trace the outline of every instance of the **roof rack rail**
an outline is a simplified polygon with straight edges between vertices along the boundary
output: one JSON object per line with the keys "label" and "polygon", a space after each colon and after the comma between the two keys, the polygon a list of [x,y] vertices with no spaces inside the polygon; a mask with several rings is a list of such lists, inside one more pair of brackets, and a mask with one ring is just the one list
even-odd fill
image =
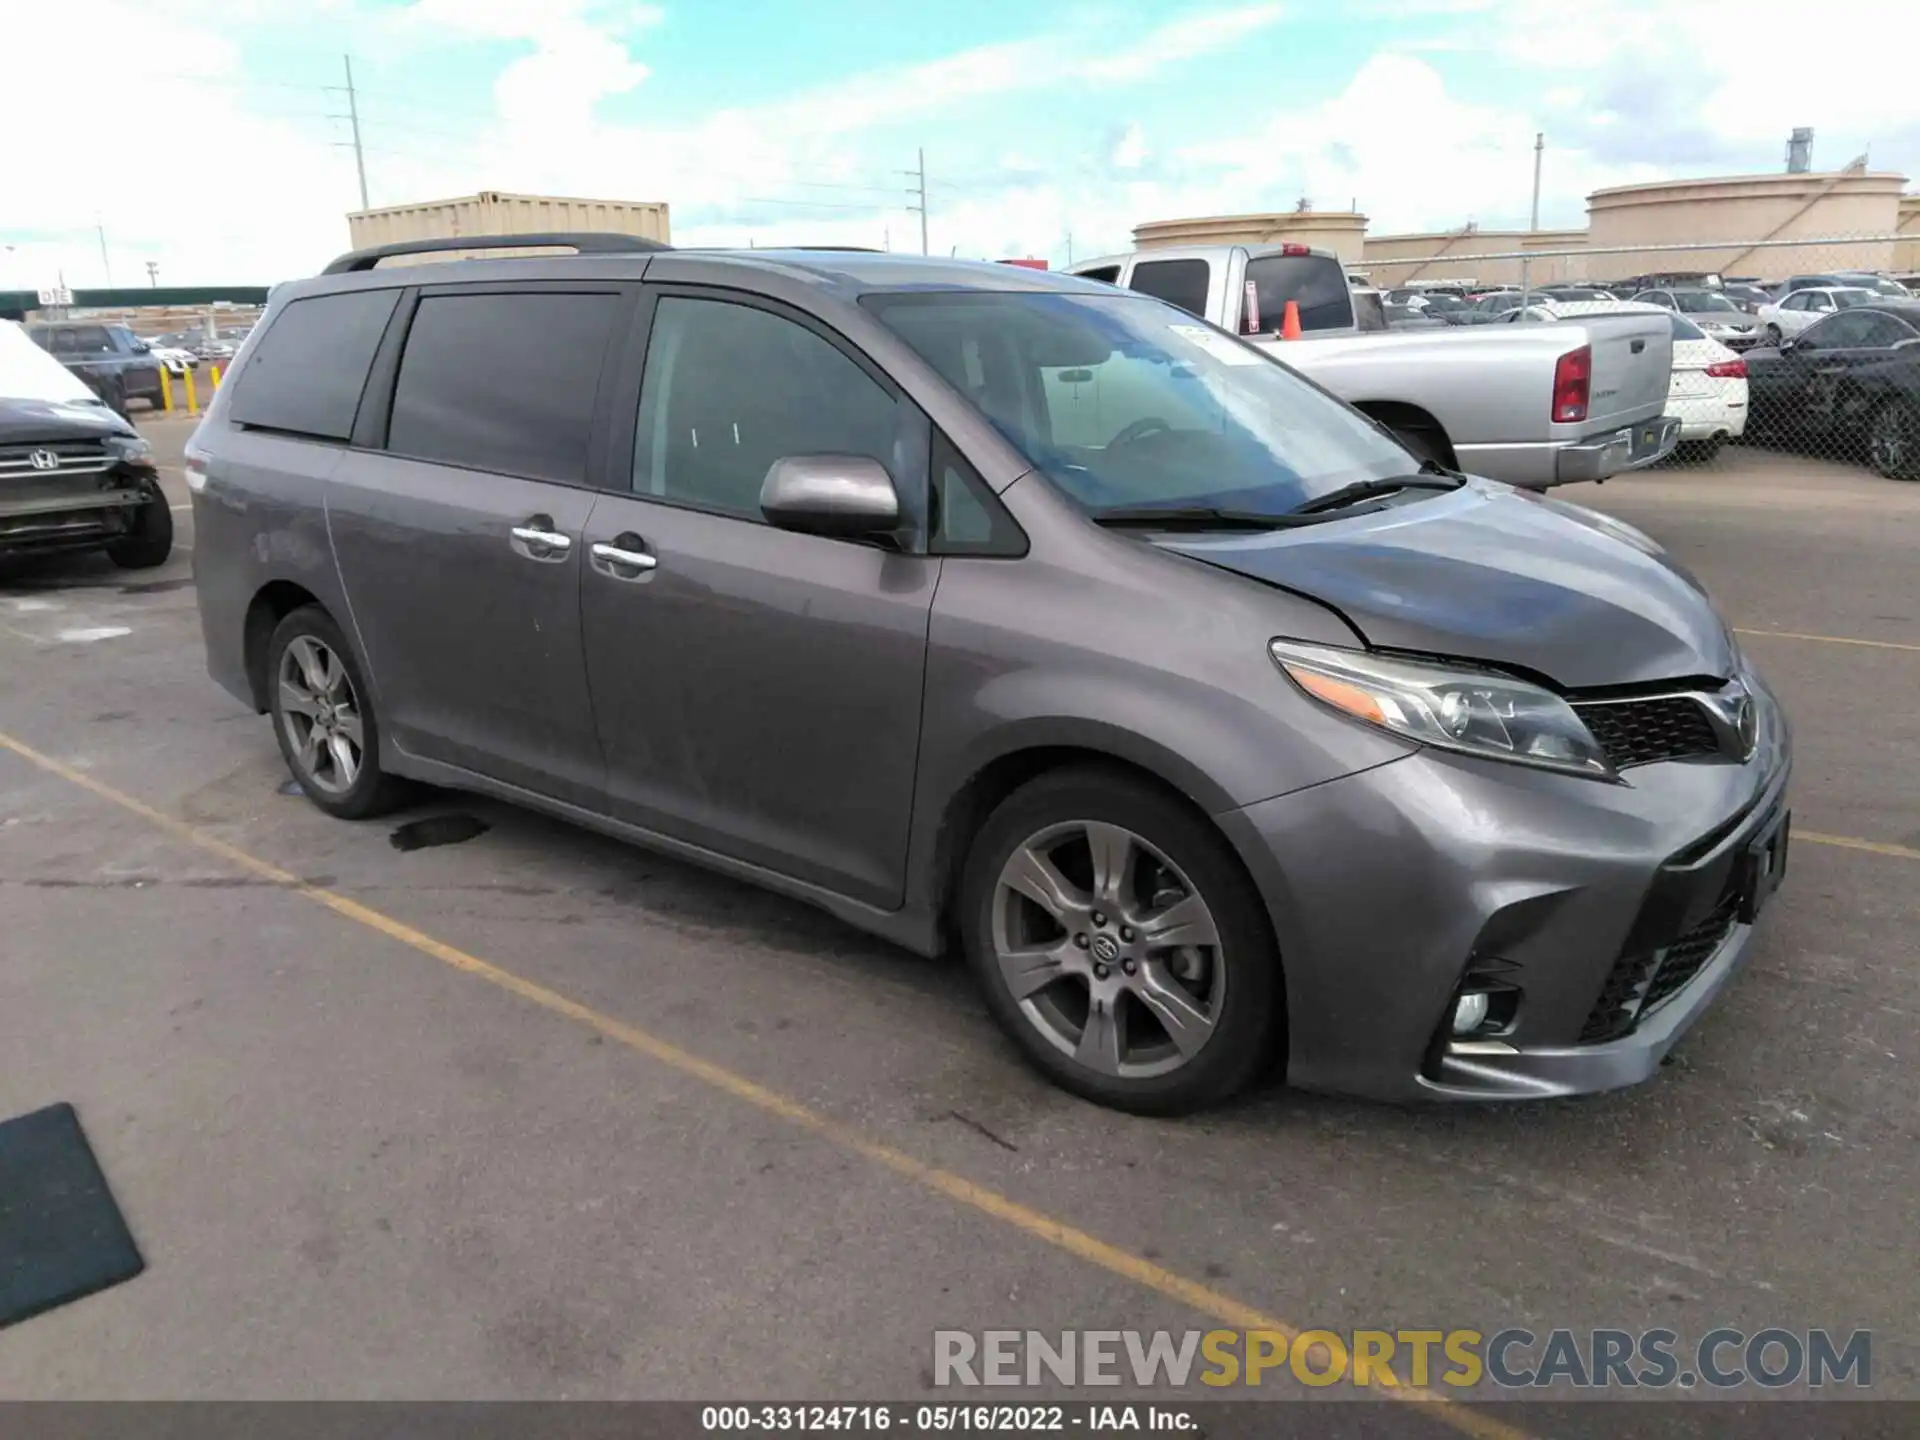
{"label": "roof rack rail", "polygon": [[397,242],[349,252],[330,262],[321,273],[327,275],[361,272],[375,268],[382,259],[396,256],[462,250],[522,249],[571,247],[580,254],[652,253],[673,249],[668,244],[618,232],[549,232],[502,235],[455,236]]}

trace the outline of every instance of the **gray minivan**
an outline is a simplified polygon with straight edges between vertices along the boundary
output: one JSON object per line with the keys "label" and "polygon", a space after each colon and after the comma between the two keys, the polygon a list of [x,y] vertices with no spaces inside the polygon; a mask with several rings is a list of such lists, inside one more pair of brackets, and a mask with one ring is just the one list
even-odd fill
{"label": "gray minivan", "polygon": [[445,241],[361,251],[277,292],[188,448],[199,603],[212,676],[271,723],[299,786],[334,816],[373,816],[418,781],[497,795],[782,890],[919,951],[963,950],[996,1016],[1035,1065],[1084,1097],[1166,1113],[1220,1100],[1276,1061],[1296,1084],[1387,1098],[1529,1098],[1603,1089],[1643,1079],[1733,974],[1786,862],[1789,727],[1705,593],[1643,533],[1592,512],[1420,462],[1379,426],[1244,342],[1158,300],[1058,273],[894,254],[674,250],[621,236],[463,237],[462,248],[544,247],[543,255],[382,266]]}

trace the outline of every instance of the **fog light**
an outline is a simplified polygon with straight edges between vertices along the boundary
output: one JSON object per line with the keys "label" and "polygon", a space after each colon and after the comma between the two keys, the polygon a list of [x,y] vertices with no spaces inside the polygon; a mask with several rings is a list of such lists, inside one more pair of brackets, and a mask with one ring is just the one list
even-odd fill
{"label": "fog light", "polygon": [[1487,1018],[1490,1007],[1490,995],[1485,992],[1470,992],[1460,996],[1454,1007],[1451,1022],[1452,1033],[1456,1036],[1470,1035],[1481,1027]]}

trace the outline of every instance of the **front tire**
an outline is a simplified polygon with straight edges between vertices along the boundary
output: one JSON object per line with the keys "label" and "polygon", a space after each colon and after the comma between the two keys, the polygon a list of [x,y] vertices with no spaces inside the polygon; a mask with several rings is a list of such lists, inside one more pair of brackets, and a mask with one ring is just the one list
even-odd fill
{"label": "front tire", "polygon": [[1764,337],[1767,344],[1772,347],[1777,347],[1783,342],[1784,336],[1782,330],[1777,324],[1769,323],[1765,328]]}
{"label": "front tire", "polygon": [[378,722],[363,673],[338,626],[320,606],[304,606],[286,615],[273,632],[266,655],[269,711],[282,756],[306,797],[326,813],[342,819],[365,819],[388,812],[406,799],[405,783],[385,773],[380,766]]}
{"label": "front tire", "polygon": [[105,548],[108,558],[116,567],[132,570],[157,568],[170,557],[174,530],[171,510],[164,494],[157,486],[148,484],[144,487],[148,496],[135,512],[133,524],[127,533],[110,542]]}
{"label": "front tire", "polygon": [[994,1016],[1035,1066],[1062,1087],[1096,1103],[1142,1114],[1176,1115],[1222,1101],[1244,1087],[1276,1052],[1283,1004],[1279,961],[1263,904],[1231,849],[1205,817],[1137,778],[1093,767],[1047,773],[1015,792],[992,813],[971,846],[963,879],[961,927],[964,947]]}

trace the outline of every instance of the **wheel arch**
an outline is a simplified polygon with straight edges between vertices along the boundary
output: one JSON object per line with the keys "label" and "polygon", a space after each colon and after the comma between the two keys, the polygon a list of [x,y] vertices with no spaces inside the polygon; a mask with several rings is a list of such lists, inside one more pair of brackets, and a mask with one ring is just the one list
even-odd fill
{"label": "wheel arch", "polygon": [[1007,729],[973,752],[958,770],[962,777],[939,798],[924,835],[923,897],[931,914],[938,948],[954,948],[959,890],[973,840],[992,811],[1019,788],[1046,773],[1069,768],[1106,769],[1143,782],[1196,813],[1220,834],[1265,905],[1265,895],[1233,836],[1214,817],[1237,807],[1229,794],[1193,762],[1151,740],[1117,726],[1094,722],[1032,722]]}
{"label": "wheel arch", "polygon": [[1450,467],[1457,465],[1457,457],[1450,437],[1443,423],[1429,411],[1411,402],[1396,400],[1364,400],[1352,402],[1355,408],[1394,431],[1416,434],[1428,440],[1437,452],[1433,458]]}
{"label": "wheel arch", "polygon": [[285,579],[276,579],[260,587],[250,601],[243,623],[243,651],[246,682],[256,713],[267,713],[268,705],[267,651],[273,632],[286,615],[306,606],[314,606],[331,615],[323,601],[302,585]]}

